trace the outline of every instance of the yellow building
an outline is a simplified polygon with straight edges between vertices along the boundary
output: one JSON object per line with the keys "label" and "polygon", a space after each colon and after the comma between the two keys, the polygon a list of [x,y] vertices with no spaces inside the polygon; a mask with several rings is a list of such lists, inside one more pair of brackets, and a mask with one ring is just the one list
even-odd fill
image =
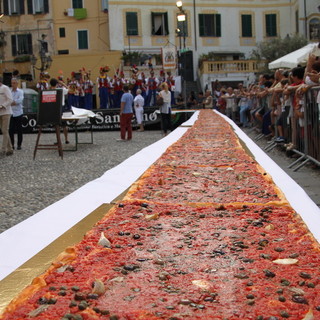
{"label": "yellow building", "polygon": [[33,78],[36,82],[41,70],[48,72],[53,78],[63,74],[65,79],[69,78],[72,72],[76,72],[84,68],[91,71],[91,78],[94,82],[98,75],[100,67],[108,65],[111,69],[110,74],[120,66],[121,51],[110,51],[109,38],[109,28],[108,1],[94,0],[13,0],[2,0],[0,9],[4,14],[0,28],[0,53],[2,62],[0,72],[10,73],[15,69],[19,70],[23,78]]}
{"label": "yellow building", "polygon": [[113,75],[114,71],[119,67],[120,63],[121,51],[110,51],[109,38],[109,19],[107,7],[107,1],[95,0],[96,1],[75,0],[71,1],[61,0],[52,0],[53,27],[54,45],[55,43],[53,62],[50,72],[57,75],[62,70],[65,77],[70,77],[71,72],[77,72],[83,68],[91,71],[91,77],[94,81],[99,73],[100,67],[108,65],[110,68],[110,75]]}

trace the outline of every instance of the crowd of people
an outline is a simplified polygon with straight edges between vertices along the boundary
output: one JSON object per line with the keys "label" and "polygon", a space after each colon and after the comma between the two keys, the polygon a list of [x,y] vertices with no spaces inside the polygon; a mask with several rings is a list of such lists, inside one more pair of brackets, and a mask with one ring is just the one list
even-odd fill
{"label": "crowd of people", "polygon": [[[170,71],[160,71],[160,74],[157,78],[153,69],[150,69],[148,77],[142,72],[140,72],[136,66],[132,66],[130,76],[126,77],[123,71],[115,70],[113,77],[109,77],[110,69],[107,65],[100,68],[98,77],[95,82],[92,81],[90,75],[91,72],[84,69],[79,70],[79,72],[72,72],[70,77],[65,82],[62,75],[58,76],[59,85],[68,88],[68,96],[67,101],[68,105],[73,106],[78,108],[93,109],[93,95],[97,92],[99,96],[99,109],[120,108],[121,102],[121,98],[124,93],[124,86],[128,86],[131,94],[136,97],[138,89],[144,100],[144,106],[154,106],[156,103],[156,95],[162,83],[166,82],[172,97],[172,104],[174,104],[174,89],[175,81]],[[40,73],[40,80],[36,86],[39,91],[49,89],[50,74],[45,73]]]}
{"label": "crowd of people", "polygon": [[[320,71],[320,61],[315,55],[310,55],[306,67],[297,67],[290,70],[277,69],[273,74],[262,74],[257,81],[246,87],[240,82],[236,88],[223,86],[217,79],[212,86],[212,91],[208,89],[196,94],[193,90],[186,98],[180,94],[175,98],[175,80],[170,71],[161,71],[160,76],[156,77],[152,67],[148,78],[134,66],[131,69],[131,74],[129,78],[125,77],[123,72],[117,70],[112,79],[107,74],[111,71],[107,66],[99,68],[100,73],[95,83],[90,78],[90,72],[83,69],[76,73],[72,71],[71,78],[65,81],[61,75],[52,80],[47,73],[40,73],[40,81],[36,84],[39,91],[52,88],[64,90],[63,111],[69,111],[71,106],[88,109],[93,109],[93,96],[96,85],[99,96],[100,109],[119,108],[120,112],[121,141],[129,140],[133,137],[131,124],[134,113],[140,132],[144,131],[143,122],[143,112],[145,106],[156,106],[160,109],[162,129],[165,136],[171,128],[171,106],[193,109],[215,109],[226,115],[242,127],[253,127],[264,135],[271,138],[276,142],[282,143],[287,142],[292,149],[303,138],[304,116],[304,101],[303,97],[310,87],[319,85]],[[14,133],[17,132],[17,150],[21,149],[22,137],[23,91],[18,87],[19,77],[15,74],[12,79],[10,89],[1,82],[0,87],[0,120],[3,137],[2,154],[11,155],[15,147],[14,140]],[[290,122],[290,133],[287,129],[288,118]],[[316,103],[320,103],[320,94]],[[67,132],[65,138],[68,144]]]}
{"label": "crowd of people", "polygon": [[[77,73],[72,72],[70,78],[65,81],[61,75],[58,78],[57,88],[62,88],[67,91],[66,96],[66,101],[63,105],[63,111],[69,111],[72,106],[78,108],[93,109],[93,95],[96,89],[99,96],[99,109],[119,108],[121,117],[120,120],[120,126],[123,130],[120,141],[131,140],[132,134],[131,122],[134,110],[137,123],[139,127],[139,132],[144,131],[143,122],[143,108],[146,106],[154,106],[158,105],[157,100],[161,93],[166,96],[166,108],[160,108],[161,112],[162,125],[164,134],[172,128],[167,120],[168,116],[163,116],[163,114],[170,114],[171,106],[175,104],[174,89],[175,81],[170,71],[165,72],[161,69],[160,74],[157,78],[153,69],[149,70],[149,77],[145,76],[144,72],[140,72],[136,66],[132,66],[130,77],[126,77],[122,71],[117,70],[112,79],[107,75],[110,71],[108,66],[100,67],[99,74],[95,83],[90,79],[90,71],[86,71],[84,68]],[[36,86],[39,91],[50,89],[50,76],[46,73],[41,73],[39,81]],[[133,109],[128,106],[131,102]],[[164,94],[163,88],[168,91]],[[170,101],[168,102],[168,96],[170,96]]]}
{"label": "crowd of people", "polygon": [[[260,133],[277,143],[286,143],[286,148],[291,149],[303,144],[304,132],[305,95],[311,87],[319,86],[320,72],[320,60],[314,55],[310,55],[306,67],[296,67],[290,70],[277,69],[273,74],[264,74],[260,75],[258,81],[246,87],[241,83],[235,88],[223,86],[217,80],[214,84],[212,92],[212,108],[217,110],[226,115],[242,127],[251,127]],[[192,97],[189,101],[194,101],[194,105],[202,101],[202,92],[199,99]],[[320,105],[320,93],[318,93],[316,102]]]}

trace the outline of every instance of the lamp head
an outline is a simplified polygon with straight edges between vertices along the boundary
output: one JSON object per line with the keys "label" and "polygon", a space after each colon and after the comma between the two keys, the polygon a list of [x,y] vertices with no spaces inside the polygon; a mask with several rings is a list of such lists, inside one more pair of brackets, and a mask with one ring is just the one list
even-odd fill
{"label": "lamp head", "polygon": [[176,4],[177,7],[180,8],[181,8],[183,4],[182,1],[177,1]]}

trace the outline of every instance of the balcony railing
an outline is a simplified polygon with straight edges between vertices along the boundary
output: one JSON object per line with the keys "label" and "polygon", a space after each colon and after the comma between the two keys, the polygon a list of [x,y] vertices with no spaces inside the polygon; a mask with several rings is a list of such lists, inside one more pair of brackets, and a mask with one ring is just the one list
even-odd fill
{"label": "balcony railing", "polygon": [[267,63],[263,61],[251,60],[237,60],[235,61],[203,61],[201,65],[200,70],[202,74],[210,74],[215,73],[213,74],[226,73],[245,73],[258,72],[266,68]]}

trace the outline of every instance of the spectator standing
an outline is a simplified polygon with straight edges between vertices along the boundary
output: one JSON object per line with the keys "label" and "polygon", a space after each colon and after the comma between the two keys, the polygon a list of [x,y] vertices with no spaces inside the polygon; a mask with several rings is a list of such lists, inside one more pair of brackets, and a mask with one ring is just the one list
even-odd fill
{"label": "spectator standing", "polygon": [[181,93],[179,93],[177,98],[175,99],[176,105],[176,106],[180,107],[184,107],[185,106],[185,102]]}
{"label": "spectator standing", "polygon": [[169,90],[168,91],[168,87],[167,83],[162,83],[161,88],[162,89],[159,94],[163,99],[163,104],[160,108],[161,118],[162,128],[164,136],[166,136],[168,132],[168,130],[171,130],[171,94]]}
{"label": "spectator standing", "polygon": [[134,99],[134,106],[137,123],[138,124],[140,128],[136,131],[140,132],[144,131],[143,122],[143,116],[144,108],[143,110],[144,104],[144,99],[141,94],[141,89],[137,89],[136,93],[137,93],[136,97]]}
{"label": "spectator standing", "polygon": [[195,96],[195,92],[193,91],[191,91],[188,97],[187,102],[187,107],[188,109],[192,109],[196,107],[198,103],[197,100]]}
{"label": "spectator standing", "polygon": [[11,105],[12,111],[12,115],[10,121],[9,131],[11,143],[14,150],[14,137],[15,131],[17,134],[17,139],[18,137],[17,146],[17,150],[21,150],[21,147],[23,139],[22,125],[23,109],[23,105],[24,95],[23,90],[18,88],[19,84],[19,80],[16,78],[12,78],[11,81],[11,92],[13,101],[12,101]]}
{"label": "spectator standing", "polygon": [[236,102],[236,96],[232,87],[228,87],[227,90],[227,92],[222,97],[226,102],[226,107],[225,111],[227,116],[234,121],[236,120],[236,116],[237,108],[238,108]]}
{"label": "spectator standing", "polygon": [[213,98],[211,94],[211,91],[210,90],[206,90],[205,94],[204,107],[206,109],[212,109],[213,107]]}
{"label": "spectator standing", "polygon": [[4,78],[0,77],[0,128],[2,132],[3,137],[1,153],[2,156],[8,156],[13,154],[13,150],[12,145],[10,140],[9,129],[10,120],[12,112],[11,104],[13,100],[12,97],[11,91],[10,91],[9,87],[3,84],[3,79]]}
{"label": "spectator standing", "polygon": [[127,140],[131,140],[132,138],[132,123],[133,111],[132,107],[133,103],[133,96],[130,92],[129,94],[129,89],[128,85],[124,85],[123,88],[124,93],[121,98],[120,117],[120,124],[121,138],[117,140],[120,141],[126,141],[126,133],[127,135]]}
{"label": "spectator standing", "polygon": [[244,127],[247,127],[248,119],[247,115],[247,111],[249,108],[248,98],[248,94],[245,88],[242,87],[239,94],[240,100],[238,104],[240,108],[240,125]]}
{"label": "spectator standing", "polygon": [[200,91],[199,93],[198,91],[197,103],[198,105],[196,106],[200,109],[203,109],[204,107],[204,99],[205,99],[204,95],[202,91]]}

